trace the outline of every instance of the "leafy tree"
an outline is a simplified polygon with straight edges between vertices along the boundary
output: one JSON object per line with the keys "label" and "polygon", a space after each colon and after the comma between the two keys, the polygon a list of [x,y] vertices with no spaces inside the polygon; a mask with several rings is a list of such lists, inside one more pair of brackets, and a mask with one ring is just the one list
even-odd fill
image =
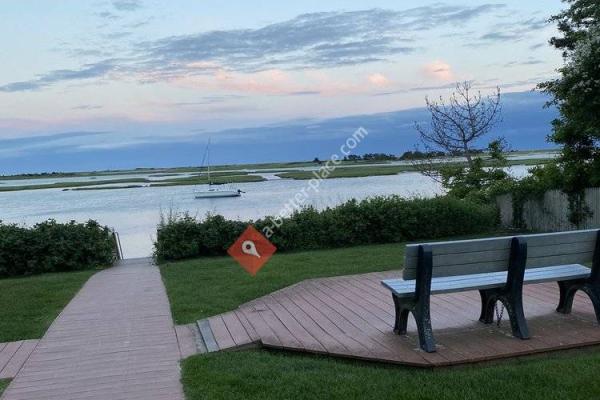
{"label": "leafy tree", "polygon": [[555,48],[562,51],[565,63],[559,70],[560,75],[558,79],[544,83],[539,86],[543,91],[552,95],[554,99],[548,104],[559,107],[560,117],[553,122],[553,132],[549,139],[553,142],[562,145],[561,166],[563,173],[563,190],[569,197],[571,222],[578,226],[590,214],[585,203],[585,187],[598,186],[600,182],[600,149],[598,145],[600,138],[600,3],[596,0],[563,0],[571,6],[550,20],[556,22],[561,36],[552,38],[550,42]]}
{"label": "leafy tree", "polygon": [[469,198],[473,200],[484,201],[490,198],[496,191],[498,186],[510,180],[510,175],[505,171],[508,164],[505,154],[506,150],[506,145],[503,140],[498,139],[491,142],[488,147],[488,155],[489,159],[485,160],[481,157],[474,157],[471,165],[466,168],[462,165],[449,163],[443,164],[439,167],[439,173],[441,177],[441,183],[448,190],[449,194],[461,198]]}

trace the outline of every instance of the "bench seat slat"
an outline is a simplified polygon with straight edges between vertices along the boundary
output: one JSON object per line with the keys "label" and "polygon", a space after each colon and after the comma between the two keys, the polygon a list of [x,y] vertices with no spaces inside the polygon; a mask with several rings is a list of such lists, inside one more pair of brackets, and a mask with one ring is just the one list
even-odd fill
{"label": "bench seat slat", "polygon": [[[500,287],[506,284],[507,271],[500,272],[433,278],[431,285],[431,294],[437,294],[457,292],[471,289],[476,290]],[[547,282],[589,278],[590,273],[590,269],[580,264],[570,264],[547,267],[530,269],[525,271],[524,284],[531,284]],[[410,297],[415,291],[415,280],[390,279],[382,281],[383,285],[388,288],[400,297]]]}
{"label": "bench seat slat", "polygon": [[[532,277],[541,274],[556,273],[560,274],[564,271],[571,272],[576,268],[585,268],[589,272],[588,268],[578,264],[571,264],[567,265],[563,265],[548,267],[544,267],[527,270],[525,272],[527,276]],[[490,276],[498,275],[506,278],[507,271],[502,271],[500,272],[484,273],[464,275],[449,276],[440,278],[434,278],[433,281],[443,281],[450,282],[484,278]],[[412,280],[407,280],[395,279],[390,281],[407,282],[412,282]]]}

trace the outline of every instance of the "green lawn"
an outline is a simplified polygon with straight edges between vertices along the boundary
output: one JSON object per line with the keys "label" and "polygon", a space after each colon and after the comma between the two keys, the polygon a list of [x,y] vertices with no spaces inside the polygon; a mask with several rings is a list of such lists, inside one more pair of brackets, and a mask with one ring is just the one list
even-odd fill
{"label": "green lawn", "polygon": [[175,321],[179,324],[191,323],[199,319],[235,309],[241,304],[308,278],[353,274],[398,269],[403,265],[404,244],[390,244],[340,249],[296,253],[276,254],[256,277],[251,277],[231,257],[207,258],[161,265],[162,276],[167,288]]}
{"label": "green lawn", "polygon": [[2,394],[10,382],[10,380],[6,379],[2,380],[0,380],[0,395],[2,395]]}
{"label": "green lawn", "polygon": [[0,342],[7,342],[19,340],[41,338],[49,326],[80,288],[95,271],[84,271],[69,273],[56,273],[22,278],[0,279]]}
{"label": "green lawn", "polygon": [[[406,172],[414,172],[418,170],[414,165],[375,165],[371,166],[367,165],[355,166],[342,166],[335,169],[327,176],[328,179],[341,178],[351,178],[375,176],[395,175]],[[314,178],[314,171],[288,171],[275,174],[279,177],[284,179],[307,180]],[[510,166],[519,165],[533,166],[540,165],[553,161],[550,159],[530,159],[528,160],[509,160],[506,164]],[[455,165],[462,165],[465,163],[456,162]],[[486,165],[491,165],[489,161],[486,161]]]}
{"label": "green lawn", "polygon": [[217,353],[190,357],[183,362],[183,381],[187,400],[214,399],[325,399],[383,399],[492,400],[521,399],[525,400],[584,399],[597,399],[600,392],[600,382],[597,378],[597,373],[600,368],[600,351],[596,349],[527,358],[489,364],[434,370],[421,370],[329,358],[261,350]]}
{"label": "green lawn", "polygon": [[[328,179],[341,178],[350,178],[376,176],[395,175],[404,172],[416,171],[415,167],[411,165],[393,165],[391,166],[370,166],[348,167],[340,167],[333,170],[327,177]],[[314,174],[313,171],[298,171],[296,172],[284,172],[276,174],[280,178],[284,179],[305,180],[314,178]]]}

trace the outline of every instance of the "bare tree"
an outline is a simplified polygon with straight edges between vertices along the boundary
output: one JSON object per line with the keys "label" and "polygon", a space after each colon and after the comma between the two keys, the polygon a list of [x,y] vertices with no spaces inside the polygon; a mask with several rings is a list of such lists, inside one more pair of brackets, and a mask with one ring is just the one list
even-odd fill
{"label": "bare tree", "polygon": [[[416,122],[415,126],[426,151],[441,150],[452,155],[462,154],[466,159],[469,168],[473,167],[473,156],[476,142],[491,131],[494,126],[501,121],[501,93],[498,87],[493,95],[483,97],[480,91],[474,92],[471,82],[464,82],[456,84],[456,90],[447,101],[441,97],[437,100],[430,100],[427,96],[426,101],[427,108],[431,115],[430,127],[425,127]],[[422,169],[434,168],[434,163],[430,161],[421,162]]]}

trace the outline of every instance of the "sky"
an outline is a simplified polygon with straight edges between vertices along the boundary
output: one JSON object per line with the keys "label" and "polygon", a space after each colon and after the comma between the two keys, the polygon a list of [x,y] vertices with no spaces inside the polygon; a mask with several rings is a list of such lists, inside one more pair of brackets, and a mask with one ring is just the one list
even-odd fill
{"label": "sky", "polygon": [[[547,44],[556,29],[546,20],[565,6],[559,0],[439,1],[396,0],[344,1],[307,0],[300,2],[219,0],[187,1],[119,0],[7,0],[0,2],[0,168],[8,169],[11,164],[40,155],[101,157],[113,150],[132,150],[153,145],[211,141],[238,146],[260,139],[260,130],[247,128],[382,113],[423,107],[425,96],[447,95],[457,81],[471,81],[484,93],[499,85],[505,93],[530,91],[539,82],[553,78],[562,61],[559,53]],[[51,169],[56,167],[49,161],[29,169]],[[296,137],[296,146],[302,146],[302,139]]]}

